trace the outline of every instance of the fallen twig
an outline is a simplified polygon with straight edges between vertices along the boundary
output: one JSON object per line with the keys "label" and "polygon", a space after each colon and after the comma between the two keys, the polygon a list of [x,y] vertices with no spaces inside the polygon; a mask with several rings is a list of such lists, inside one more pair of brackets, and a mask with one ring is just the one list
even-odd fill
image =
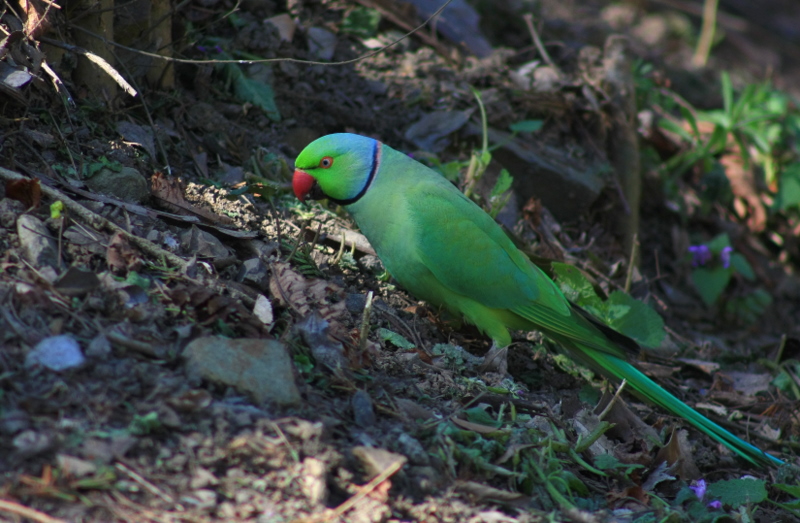
{"label": "fallen twig", "polygon": [[42,512],[36,510],[8,500],[0,499],[0,512],[14,514],[21,517],[26,518],[42,523],[66,523],[65,520],[54,518]]}

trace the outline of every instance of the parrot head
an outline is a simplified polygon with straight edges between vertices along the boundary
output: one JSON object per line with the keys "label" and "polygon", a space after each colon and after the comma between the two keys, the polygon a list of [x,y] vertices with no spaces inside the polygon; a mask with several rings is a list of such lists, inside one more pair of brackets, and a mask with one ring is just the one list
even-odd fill
{"label": "parrot head", "polygon": [[347,205],[356,201],[366,192],[380,164],[380,142],[370,138],[353,134],[342,133],[328,135],[318,139],[307,146],[296,159],[292,185],[296,197],[301,200],[327,198],[342,205]]}

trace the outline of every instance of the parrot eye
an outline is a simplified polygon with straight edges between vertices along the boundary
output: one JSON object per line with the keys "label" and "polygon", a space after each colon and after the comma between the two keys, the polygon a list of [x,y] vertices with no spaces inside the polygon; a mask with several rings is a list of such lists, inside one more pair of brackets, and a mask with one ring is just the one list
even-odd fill
{"label": "parrot eye", "polygon": [[321,159],[319,163],[319,167],[325,169],[330,168],[333,164],[333,158],[329,156],[326,156]]}

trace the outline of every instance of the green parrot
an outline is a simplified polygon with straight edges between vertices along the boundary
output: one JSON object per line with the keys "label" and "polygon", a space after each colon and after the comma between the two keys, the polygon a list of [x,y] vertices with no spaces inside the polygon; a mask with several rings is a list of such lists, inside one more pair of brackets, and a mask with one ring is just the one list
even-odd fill
{"label": "green parrot", "polygon": [[510,330],[538,330],[562,346],[571,356],[615,380],[626,380],[637,394],[675,415],[684,418],[697,428],[754,465],[782,465],[783,461],[766,453],[711,421],[659,386],[628,361],[627,357],[639,352],[636,344],[570,303],[551,279],[520,252],[494,220],[441,175],[409,157],[374,139],[354,134],[341,133],[324,136],[311,143],[297,156],[293,178],[293,191],[300,200],[326,198],[345,207],[368,239],[391,275],[414,296],[463,317],[493,339],[497,346],[504,347],[511,343]]}

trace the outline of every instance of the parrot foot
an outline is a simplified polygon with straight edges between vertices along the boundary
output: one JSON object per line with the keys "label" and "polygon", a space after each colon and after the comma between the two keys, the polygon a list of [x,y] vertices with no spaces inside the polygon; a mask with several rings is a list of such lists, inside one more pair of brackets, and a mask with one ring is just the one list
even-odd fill
{"label": "parrot foot", "polygon": [[508,363],[507,359],[508,351],[508,347],[499,347],[494,341],[492,346],[483,358],[483,362],[479,368],[479,372],[496,372],[506,376],[508,369]]}

